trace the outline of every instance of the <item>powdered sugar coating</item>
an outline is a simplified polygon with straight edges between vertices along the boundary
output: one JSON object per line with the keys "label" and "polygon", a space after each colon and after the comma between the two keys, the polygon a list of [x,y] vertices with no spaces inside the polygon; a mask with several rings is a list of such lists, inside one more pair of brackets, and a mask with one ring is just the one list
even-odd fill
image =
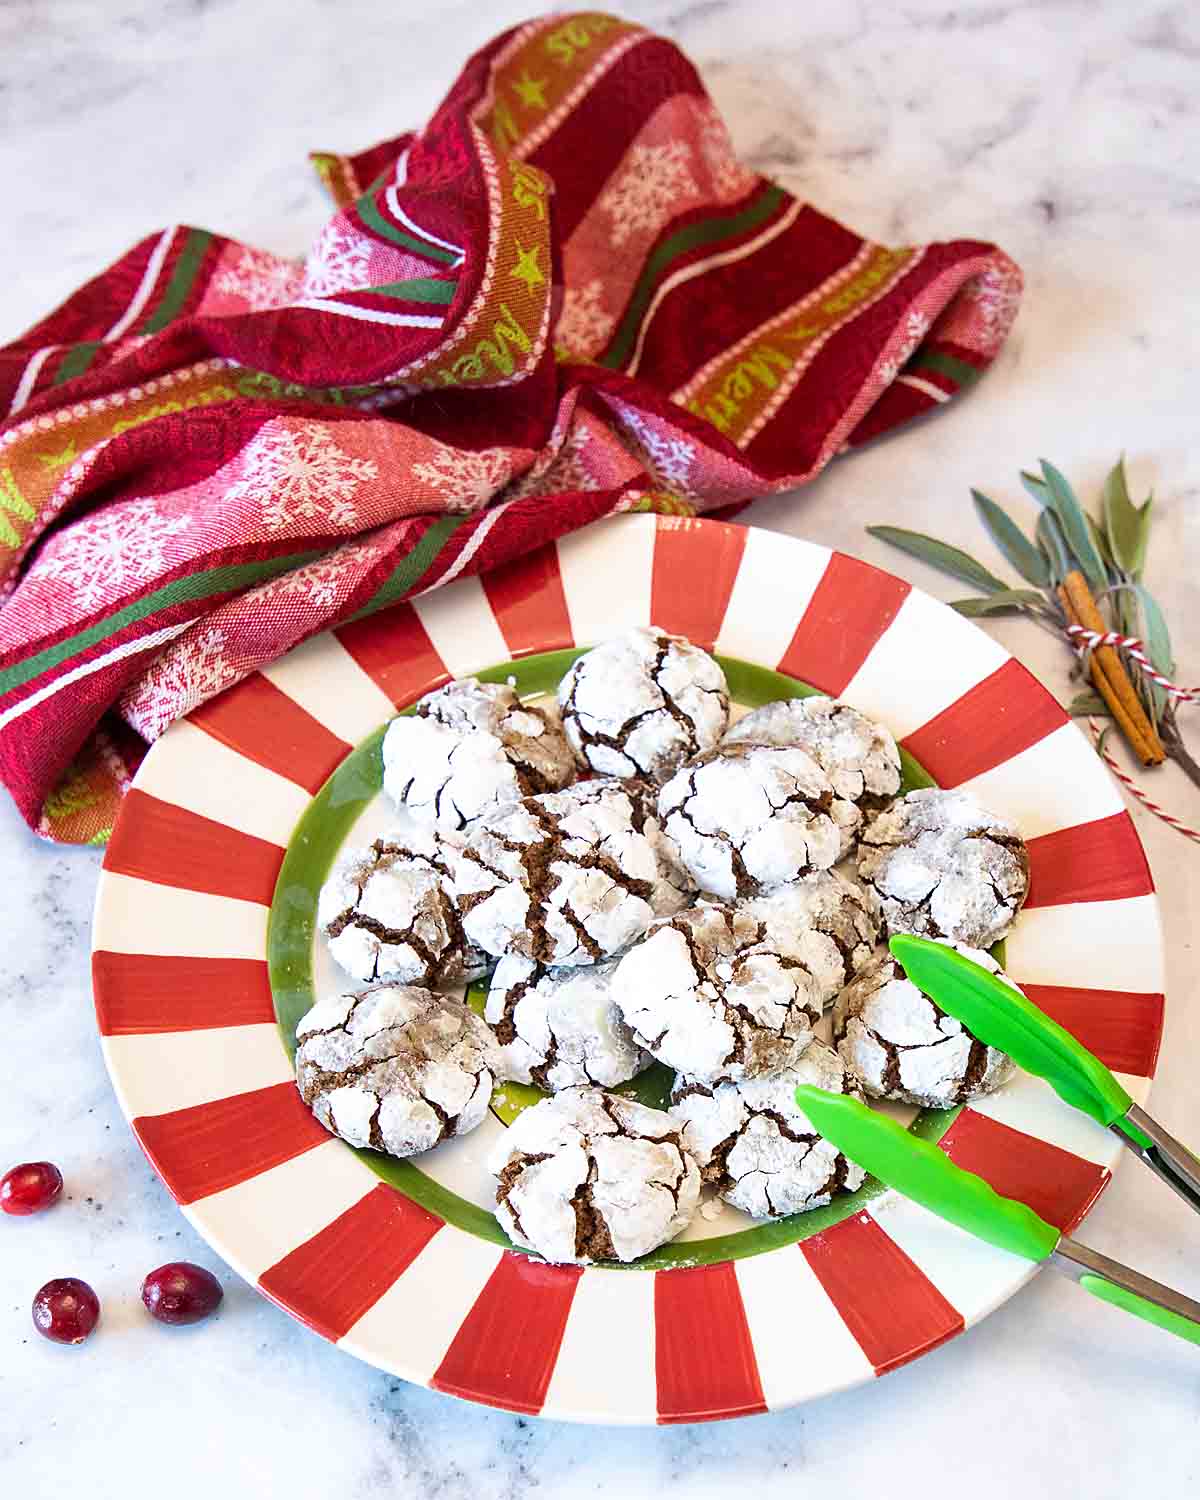
{"label": "powdered sugar coating", "polygon": [[561,680],[558,697],[565,733],[581,762],[602,774],[625,777],[644,776],[659,783],[666,780],[679,763],[718,744],[728,722],[729,697],[724,674],[712,656],[682,637],[669,635],[652,627],[637,627],[598,646],[578,660]]}
{"label": "powdered sugar coating", "polygon": [[789,946],[794,937],[786,930],[776,933],[768,922],[742,908],[703,903],[656,924],[647,936],[620,959],[612,983],[612,993],[637,1041],[659,1060],[698,1081],[710,1084],[760,1075],[789,1065],[807,1045],[821,1010],[817,982]]}
{"label": "powdered sugar coating", "polygon": [[633,1261],[671,1239],[690,1222],[698,1202],[700,1179],[696,1163],[682,1145],[678,1127],[669,1114],[597,1088],[567,1088],[521,1113],[492,1152],[488,1166],[498,1179],[496,1217],[514,1242],[554,1262],[585,1264],[597,1260]]}
{"label": "powdered sugar coating", "polygon": [[1029,862],[1024,844],[1014,824],[985,810],[973,797],[963,791],[928,788],[912,791],[874,819],[863,831],[858,858],[858,876],[877,893],[889,933],[903,932],[966,943],[976,948],[988,948],[1007,934],[1028,892]]}
{"label": "powdered sugar coating", "polygon": [[589,788],[593,794],[604,795],[614,787],[619,787],[629,796],[634,827],[652,843],[658,859],[659,877],[652,901],[657,916],[668,915],[692,903],[697,893],[696,882],[684,865],[677,844],[666,832],[657,809],[658,788],[640,778],[611,779],[602,777],[578,783],[566,790],[566,796],[587,797]]}
{"label": "powdered sugar coating", "polygon": [[651,1063],[650,1055],[638,1046],[611,996],[611,980],[616,961],[575,968],[549,968],[517,954],[502,959],[492,978],[484,1015],[501,1043],[503,1078],[536,1085],[551,1092],[572,1086],[594,1084],[609,1088],[631,1079]]}
{"label": "powdered sugar coating", "polygon": [[502,683],[483,683],[471,678],[450,683],[420,700],[412,714],[402,715],[391,722],[383,740],[384,790],[398,806],[405,808],[419,822],[449,832],[457,831],[493,809],[530,795],[567,786],[575,774],[574,756],[558,723],[543,707],[523,705],[512,687]]}
{"label": "powdered sugar coating", "polygon": [[435,834],[418,829],[403,836],[388,837],[344,850],[319,893],[316,922],[327,938],[332,957],[353,978],[425,985],[474,977],[480,972],[478,953],[467,953],[460,917],[450,883],[446,846]]}
{"label": "powdered sugar coating", "polygon": [[491,955],[516,953],[543,963],[569,966],[594,963],[619,951],[644,933],[656,916],[678,910],[690,896],[678,887],[678,870],[667,856],[657,821],[646,814],[643,789],[613,780],[585,782],[563,791],[525,799],[480,819],[453,858],[455,888],[467,937]]}
{"label": "powdered sugar coating", "polygon": [[750,916],[764,921],[789,954],[804,963],[815,981],[822,1007],[831,1003],[851,977],[872,961],[882,928],[876,904],[860,885],[835,870],[817,871],[766,895],[746,900],[741,907]]}
{"label": "powdered sugar coating", "polygon": [[430,1149],[444,1139],[469,1132],[483,1120],[500,1063],[499,1048],[486,1024],[460,1001],[416,986],[391,985],[322,999],[302,1019],[297,1028],[296,1074],[301,1096],[326,1128],[354,1146],[375,1148],[403,1158]]}
{"label": "powdered sugar coating", "polygon": [[[891,954],[883,954],[841,993],[834,1010],[833,1033],[839,1056],[870,1095],[931,1107],[950,1107],[995,1090],[1012,1069],[1007,1055],[978,1041],[961,1022],[945,1013],[906,978],[904,969]],[[956,942],[948,945],[1017,989],[987,953]]]}
{"label": "powdered sugar coating", "polygon": [[[723,744],[758,743],[784,746],[793,745],[807,751],[827,774],[837,797],[862,812],[876,810],[898,793],[901,781],[901,761],[897,743],[889,731],[848,704],[821,694],[768,703],[746,714],[726,732]],[[843,835],[841,858],[850,853],[855,845],[861,817],[849,819],[838,804],[834,811]]]}
{"label": "powdered sugar coating", "polygon": [[684,1143],[697,1160],[704,1181],[715,1185],[724,1200],[754,1217],[780,1217],[826,1205],[837,1192],[857,1190],[867,1175],[817,1132],[795,1101],[795,1087],[807,1083],[832,1093],[848,1093],[861,1098],[861,1091],[834,1050],[815,1040],[792,1066],[765,1077],[709,1088],[681,1078],[674,1089],[670,1113],[682,1126]]}
{"label": "powdered sugar coating", "polygon": [[703,892],[727,900],[761,894],[815,870],[830,868],[840,855],[841,833],[831,814],[835,800],[830,781],[813,758],[802,749],[745,744],[706,756],[680,769],[660,791],[658,807],[663,826],[678,848],[683,863]]}

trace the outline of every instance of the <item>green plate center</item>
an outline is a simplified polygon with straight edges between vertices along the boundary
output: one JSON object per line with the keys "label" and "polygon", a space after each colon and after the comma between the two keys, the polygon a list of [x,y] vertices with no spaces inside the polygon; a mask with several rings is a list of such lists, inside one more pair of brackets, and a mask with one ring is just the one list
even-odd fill
{"label": "green plate center", "polygon": [[[362,813],[381,795],[383,726],[362,742],[328,779],[296,826],[278,877],[268,928],[268,963],[276,1016],[288,1055],[294,1057],[296,1024],[317,1000],[314,970],[317,896],[341,847]],[[653,1269],[713,1263],[769,1251],[799,1241],[853,1215],[884,1188],[870,1178],[856,1193],[840,1196],[824,1208],[776,1220],[757,1222],[738,1232],[668,1244],[637,1262],[636,1268]],[[456,1227],[502,1246],[512,1245],[491,1213],[432,1178],[415,1160],[401,1160],[370,1150],[348,1147],[385,1181]],[[733,701],[749,709],[777,700],[811,695],[818,690],[771,670],[724,656],[719,657]],[[584,651],[569,649],[529,656],[478,672],[481,681],[511,681],[521,696],[553,693],[565,671]],[[660,1107],[665,1104],[674,1075],[658,1064],[618,1090]],[[492,1112],[505,1123],[544,1095],[539,1089],[517,1084],[499,1083],[492,1100]],[[924,1139],[939,1141],[959,1111],[955,1109],[921,1111],[910,1128]],[[902,750],[902,791],[935,784],[922,767]],[[476,987],[469,999],[480,1011],[487,985]]]}

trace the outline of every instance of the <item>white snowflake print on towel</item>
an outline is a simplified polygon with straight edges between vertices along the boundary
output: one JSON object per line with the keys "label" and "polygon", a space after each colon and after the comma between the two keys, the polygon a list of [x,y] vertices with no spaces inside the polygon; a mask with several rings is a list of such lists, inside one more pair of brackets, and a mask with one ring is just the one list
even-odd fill
{"label": "white snowflake print on towel", "polygon": [[983,325],[985,352],[994,353],[1005,340],[1019,309],[1023,282],[1021,274],[1015,265],[1009,263],[991,267],[965,284],[963,295],[976,305]]}
{"label": "white snowflake print on towel", "polygon": [[584,466],[584,453],[593,435],[578,419],[559,448],[545,464],[537,465],[506,489],[505,499],[593,490],[600,488],[600,483]]}
{"label": "white snowflake print on towel", "polygon": [[433,488],[451,512],[470,513],[482,508],[492,498],[511,476],[514,466],[513,451],[502,447],[472,450],[439,445],[430,462],[412,464],[411,472]]}
{"label": "white snowflake print on towel", "polygon": [[356,582],[363,577],[367,565],[381,555],[381,549],[371,541],[356,541],[342,545],[324,556],[279,575],[245,594],[242,603],[250,605],[284,602],[295,612],[304,612],[306,605],[325,612],[347,597]]}
{"label": "white snowflake print on towel", "polygon": [[698,190],[691,171],[691,150],[684,141],[672,141],[661,145],[636,145],[630,150],[626,165],[616,182],[603,193],[598,204],[612,219],[611,241],[618,246],[640,231],[652,235],[680,210],[680,199],[695,197]]}
{"label": "white snowflake print on towel", "polygon": [[194,635],[190,632],[168,647],[124,693],[118,703],[118,710],[126,722],[150,742],[157,739],[169,725],[236,680],[242,673],[225,657],[228,640],[225,631],[210,625]]}
{"label": "white snowflake print on towel", "polygon": [[229,499],[249,501],[258,505],[266,528],[277,531],[295,523],[318,521],[351,530],[360,523],[353,497],[363,482],[379,477],[375,462],[350,456],[336,445],[329,425],[309,421],[301,428],[274,421],[267,424],[245,450],[242,478],[229,490]]}
{"label": "white snowflake print on towel", "polygon": [[369,285],[369,242],[349,229],[339,215],[331,220],[322,231],[309,254],[304,272],[302,294],[305,298],[328,297],[343,291],[356,290]]}
{"label": "white snowflake print on towel", "polygon": [[622,406],[619,410],[622,424],[635,443],[648,469],[664,489],[686,495],[691,492],[691,473],[696,455],[695,445],[680,436],[670,436],[655,429],[645,417],[630,407]]}
{"label": "white snowflake print on towel", "polygon": [[726,200],[739,197],[750,191],[757,181],[757,174],[742,164],[736,155],[727,127],[717,109],[709,102],[700,106],[699,116],[701,157],[711,176],[713,189],[719,197]]}
{"label": "white snowflake print on towel", "polygon": [[304,268],[302,263],[252,248],[244,248],[237,264],[219,273],[214,282],[215,290],[227,296],[240,298],[251,312],[265,311],[286,305],[299,297],[304,278]]}
{"label": "white snowflake print on towel", "polygon": [[930,328],[929,318],[919,312],[909,312],[905,323],[904,340],[891,357],[879,365],[879,374],[886,384],[892,383],[916,350]]}
{"label": "white snowflake print on towel", "polygon": [[608,341],[615,321],[603,306],[603,282],[596,277],[581,287],[568,288],[565,293],[563,307],[555,332],[555,342],[570,354],[588,356],[598,353]]}
{"label": "white snowflake print on towel", "polygon": [[53,579],[72,591],[77,605],[88,610],[103,602],[113,602],[123,594],[145,583],[165,566],[167,541],[189,528],[189,518],[162,516],[153,500],[145,499],[125,503],[106,511],[100,511],[59,533],[33,570],[40,577]]}

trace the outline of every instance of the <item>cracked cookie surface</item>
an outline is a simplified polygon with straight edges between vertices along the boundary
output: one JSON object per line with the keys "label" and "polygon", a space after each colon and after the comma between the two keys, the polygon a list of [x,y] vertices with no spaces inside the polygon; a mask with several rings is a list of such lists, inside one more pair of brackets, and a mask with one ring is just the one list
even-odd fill
{"label": "cracked cookie surface", "polygon": [[898,793],[901,782],[901,759],[895,739],[886,728],[849,705],[823,694],[768,703],[744,715],[725,735],[723,745],[754,743],[798,747],[808,752],[828,776],[838,800],[833,811],[842,835],[841,858],[855,848],[862,815],[880,811]]}
{"label": "cracked cookie surface", "polygon": [[968,793],[929,788],[912,791],[870,822],[862,834],[858,859],[858,877],[877,894],[889,933],[904,932],[988,948],[1007,934],[1028,893],[1029,861],[1024,842],[1014,824],[987,811]]}
{"label": "cracked cookie surface", "polygon": [[728,723],[729,697],[724,673],[711,655],[682,637],[669,635],[652,627],[638,627],[591,650],[571,667],[559,685],[559,701],[565,733],[580,761],[599,773],[624,777],[643,776],[661,784],[684,761],[717,745]]}
{"label": "cracked cookie surface", "polygon": [[523,705],[512,687],[502,683],[483,683],[473,678],[452,682],[419,700],[413,713],[395,718],[383,739],[384,790],[397,805],[407,810],[417,822],[448,832],[458,831],[498,806],[570,784],[575,774],[574,754],[554,716],[539,706]]}
{"label": "cracked cookie surface", "polygon": [[493,976],[484,1013],[501,1046],[503,1077],[554,1092],[567,1087],[590,1084],[611,1087],[631,1079],[653,1061],[635,1041],[610,993],[615,960],[573,968],[550,968],[515,954],[502,959]]}
{"label": "cracked cookie surface", "polygon": [[485,957],[467,943],[451,883],[446,844],[433,833],[417,829],[410,833],[377,839],[368,845],[349,848],[342,853],[319,894],[316,919],[335,961],[352,977],[365,981],[385,980],[409,984],[428,985],[476,978],[488,967]]}
{"label": "cracked cookie surface", "polygon": [[858,883],[833,870],[814,872],[769,894],[742,902],[742,911],[767,923],[770,930],[785,940],[788,951],[803,961],[816,981],[821,1006],[830,1005],[850,978],[872,961],[882,928],[876,904]]}
{"label": "cracked cookie surface", "polygon": [[[1006,1054],[982,1044],[959,1020],[946,1014],[908,979],[901,964],[886,953],[855,979],[841,994],[834,1009],[833,1036],[840,1057],[869,1095],[931,1107],[950,1107],[995,1090],[1008,1076],[1012,1065]],[[1017,989],[988,954],[957,942],[948,945]]]}
{"label": "cracked cookie surface", "polygon": [[755,1217],[780,1217],[826,1205],[839,1192],[857,1190],[867,1174],[818,1133],[795,1102],[794,1091],[800,1084],[811,1084],[830,1092],[863,1095],[836,1052],[815,1040],[792,1066],[766,1077],[710,1087],[680,1077],[673,1092],[670,1113],[682,1126],[684,1143],[696,1158],[704,1182],[713,1185],[723,1200]]}
{"label": "cracked cookie surface", "polygon": [[592,1086],[564,1090],[523,1111],[492,1151],[487,1165],[498,1179],[495,1216],[514,1242],[554,1262],[584,1264],[598,1260],[632,1261],[672,1239],[690,1222],[698,1202],[700,1179],[697,1165],[682,1143],[678,1124],[666,1113]]}
{"label": "cracked cookie surface", "polygon": [[755,916],[742,907],[703,903],[656,924],[647,936],[620,959],[612,983],[612,993],[637,1041],[658,1060],[696,1080],[711,1084],[761,1075],[789,1065],[807,1046],[821,1011],[819,986],[785,927],[778,931],[761,915]]}
{"label": "cracked cookie surface", "polygon": [[462,1002],[415,986],[389,985],[320,1000],[302,1019],[297,1028],[296,1075],[301,1096],[326,1128],[356,1147],[370,1147],[403,1158],[432,1148],[448,1137],[466,1134],[483,1120],[500,1064],[499,1048],[486,1023]]}
{"label": "cracked cookie surface", "polygon": [[515,953],[556,967],[592,964],[612,955],[640,936],[657,916],[679,910],[691,896],[679,884],[683,877],[654,817],[648,813],[644,788],[607,779],[580,783],[564,791],[524,799],[479,821],[453,856],[454,886],[467,938],[492,955]]}
{"label": "cracked cookie surface", "polygon": [[841,846],[841,832],[833,816],[836,800],[830,781],[810,754],[798,748],[743,744],[706,755],[676,772],[659,793],[658,809],[665,831],[675,842],[683,864],[703,892],[727,900],[758,895],[837,862]]}

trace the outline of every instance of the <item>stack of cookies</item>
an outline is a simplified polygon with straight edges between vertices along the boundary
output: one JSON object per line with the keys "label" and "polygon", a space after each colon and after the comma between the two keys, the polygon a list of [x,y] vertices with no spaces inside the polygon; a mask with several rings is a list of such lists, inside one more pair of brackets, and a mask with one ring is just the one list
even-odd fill
{"label": "stack of cookies", "polygon": [[[961,1103],[1000,1084],[1009,1064],[921,994],[881,943],[886,934],[911,931],[946,942],[995,969],[985,951],[1007,933],[1026,895],[1029,863],[1018,831],[960,791],[901,791],[901,756],[891,733],[850,706],[818,695],[765,704],[731,724],[727,682],[716,659],[685,639],[640,627],[581,656],[560,683],[558,713],[522,704],[510,687],[467,680],[437,691],[390,725],[383,747],[385,789],[413,831],[344,853],[323,891],[317,918],[337,962],[368,988],[319,1003],[299,1026],[298,1083],[325,1126],[357,1145],[410,1155],[480,1122],[493,1081],[533,1083],[549,1096],[520,1114],[493,1154],[497,1217],[514,1242],[556,1261],[635,1260],[685,1229],[705,1189],[756,1218],[802,1213],[862,1184],[863,1172],[821,1138],[794,1102],[797,1084],[935,1107]],[[615,1091],[656,1060],[675,1073],[669,1110],[652,1109]],[[484,1018],[438,990],[492,971]]]}

